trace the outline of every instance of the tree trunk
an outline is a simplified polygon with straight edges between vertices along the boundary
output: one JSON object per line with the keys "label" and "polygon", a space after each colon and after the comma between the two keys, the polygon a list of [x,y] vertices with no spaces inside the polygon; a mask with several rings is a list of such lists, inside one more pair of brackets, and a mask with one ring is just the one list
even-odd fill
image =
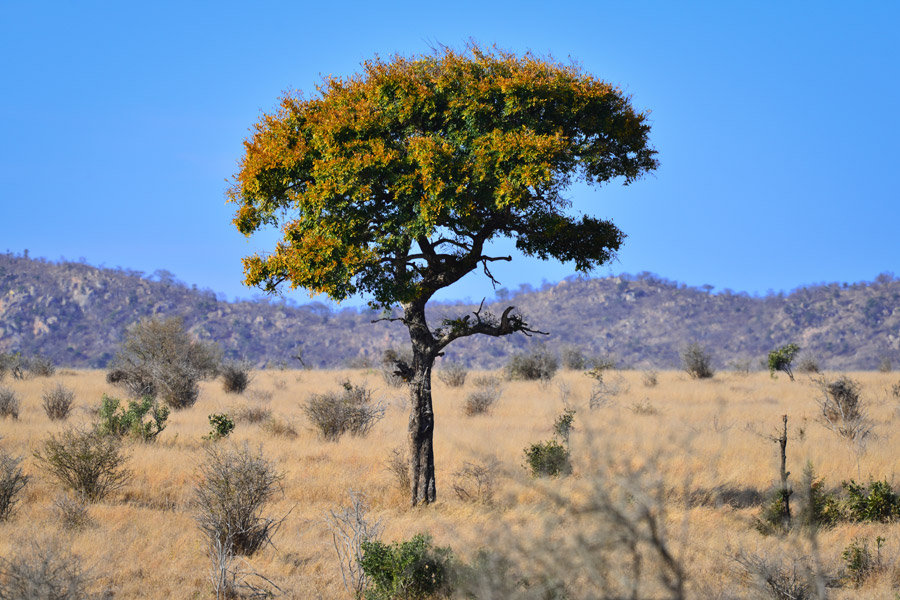
{"label": "tree trunk", "polygon": [[415,506],[421,503],[430,504],[436,500],[436,487],[433,446],[434,418],[431,390],[432,369],[436,356],[433,337],[425,322],[424,303],[407,305],[405,309],[405,316],[410,333],[413,353],[413,362],[410,375],[410,400],[409,437],[411,495],[411,505]]}

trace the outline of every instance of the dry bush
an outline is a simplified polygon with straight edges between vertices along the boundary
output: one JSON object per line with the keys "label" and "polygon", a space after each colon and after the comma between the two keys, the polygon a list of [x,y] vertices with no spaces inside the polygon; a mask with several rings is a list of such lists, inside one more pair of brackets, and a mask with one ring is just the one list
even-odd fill
{"label": "dry bush", "polygon": [[64,420],[69,416],[74,400],[74,392],[70,389],[59,383],[55,387],[43,391],[42,396],[42,405],[47,416],[52,420]]}
{"label": "dry bush", "polygon": [[210,547],[218,552],[231,552],[241,555],[251,555],[270,542],[283,520],[264,517],[262,513],[265,506],[279,490],[283,475],[276,471],[273,463],[264,458],[261,453],[254,453],[245,445],[225,450],[216,445],[205,446],[206,457],[199,468],[199,479],[194,491],[193,503],[196,510],[196,520]]}
{"label": "dry bush", "polygon": [[93,429],[86,430],[68,429],[57,435],[51,434],[34,456],[50,475],[57,479],[62,486],[92,503],[101,500],[113,491],[123,486],[129,480],[131,473],[123,467],[128,457],[122,453],[120,440],[116,437],[104,435]]}
{"label": "dry bush", "polygon": [[655,387],[658,383],[658,372],[654,369],[648,369],[643,371],[641,375],[641,381],[645,387]]}
{"label": "dry bush", "polygon": [[693,379],[701,379],[712,378],[715,372],[712,366],[712,357],[710,352],[695,342],[693,342],[684,348],[681,353],[682,368]]}
{"label": "dry bush", "polygon": [[514,354],[510,359],[505,368],[507,378],[511,380],[532,380],[548,381],[553,378],[559,367],[559,361],[555,354],[543,345],[538,345],[526,352]]}
{"label": "dry bush", "polygon": [[221,351],[217,345],[195,341],[185,329],[181,318],[170,318],[165,320],[145,319],[130,327],[108,374],[107,381],[123,386],[133,397],[158,396],[171,407],[177,409],[189,407],[195,403],[199,394],[198,382],[216,374],[219,364]]}
{"label": "dry bush", "polygon": [[808,374],[815,374],[820,373],[820,367],[819,362],[811,353],[801,353],[798,357],[796,370],[801,373]]}
{"label": "dry bush", "polygon": [[373,392],[363,385],[354,385],[347,380],[341,382],[342,391],[338,393],[331,392],[312,395],[302,407],[305,414],[313,426],[325,440],[336,441],[345,433],[357,436],[365,436],[385,414],[385,408],[382,403],[373,401]]}
{"label": "dry bush", "polygon": [[442,363],[441,369],[437,373],[439,380],[449,387],[455,388],[462,387],[465,383],[468,374],[468,370],[460,364],[454,363]]}
{"label": "dry bush", "polygon": [[8,454],[0,448],[0,521],[8,520],[13,513],[18,500],[17,496],[28,483],[29,477],[23,473],[21,467],[22,459]]}
{"label": "dry bush", "polygon": [[54,515],[64,529],[72,531],[81,530],[93,523],[88,510],[88,505],[82,497],[65,494],[61,494],[54,499],[52,508]]}
{"label": "dry bush", "polygon": [[489,460],[477,463],[465,462],[462,468],[455,472],[452,488],[460,500],[467,502],[475,502],[489,505],[493,500],[496,484],[496,473],[500,464],[495,460]]}
{"label": "dry bush", "polygon": [[645,398],[638,402],[634,402],[629,408],[635,415],[655,415],[659,414],[659,410],[657,409],[650,403],[648,398]]}
{"label": "dry bush", "polygon": [[326,514],[325,523],[332,537],[333,545],[337,554],[342,580],[347,591],[355,598],[362,598],[364,592],[368,586],[369,580],[361,565],[363,554],[362,546],[364,542],[378,540],[382,529],[380,520],[371,520],[368,516],[370,508],[363,493],[349,491],[350,502],[337,511],[331,510]]}
{"label": "dry bush", "polygon": [[264,423],[272,418],[272,412],[270,408],[259,406],[248,406],[237,411],[235,419],[238,422],[242,422],[252,424],[260,424]]}
{"label": "dry bush", "polygon": [[761,556],[751,552],[741,551],[734,556],[734,560],[741,569],[741,578],[748,583],[761,596],[775,600],[809,600],[826,597],[823,577],[815,573],[809,563],[793,558],[770,556]]}
{"label": "dry bush", "polygon": [[274,437],[289,439],[297,438],[298,434],[293,424],[289,421],[276,417],[272,417],[262,423],[262,429],[268,434]]}
{"label": "dry bush", "polygon": [[38,354],[31,357],[28,361],[28,369],[31,374],[36,377],[50,377],[54,375],[56,370],[51,358]]}
{"label": "dry bush", "polygon": [[407,383],[404,377],[401,373],[411,366],[413,358],[411,350],[407,349],[398,350],[393,348],[389,348],[383,351],[381,362],[381,373],[384,380],[390,387],[399,387]]}
{"label": "dry bush", "polygon": [[485,376],[474,379],[476,389],[471,392],[466,396],[464,404],[464,412],[466,416],[471,416],[483,414],[488,414],[499,399],[503,391],[503,386],[498,378],[491,376]]}
{"label": "dry bush", "polygon": [[399,446],[392,449],[385,463],[385,468],[394,478],[400,491],[408,493],[411,488],[410,471],[410,460],[408,450],[405,446]]}
{"label": "dry bush", "polygon": [[0,418],[6,418],[8,417],[14,420],[17,420],[19,415],[19,400],[17,395],[14,390],[0,386]]}
{"label": "dry bush", "polygon": [[60,544],[55,542],[39,543],[33,540],[28,548],[9,559],[0,558],[0,600],[85,600],[91,597],[87,591],[89,579],[77,556],[73,555]]}
{"label": "dry bush", "polygon": [[823,420],[829,429],[850,440],[863,440],[871,431],[872,425],[863,406],[860,395],[861,385],[856,380],[843,376],[836,380],[830,382],[825,376],[816,381],[820,390],[820,396],[817,401],[822,411]]}
{"label": "dry bush", "polygon": [[241,394],[245,392],[252,379],[250,371],[250,365],[244,362],[229,362],[221,367],[221,372],[223,389],[226,393],[233,394]]}

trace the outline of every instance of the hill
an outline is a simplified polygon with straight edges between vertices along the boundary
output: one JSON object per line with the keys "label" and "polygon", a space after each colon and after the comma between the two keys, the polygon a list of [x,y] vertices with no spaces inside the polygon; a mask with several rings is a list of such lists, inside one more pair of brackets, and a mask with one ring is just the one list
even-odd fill
{"label": "hill", "polygon": [[[872,282],[812,285],[785,293],[759,297],[728,291],[712,293],[646,273],[640,275],[585,279],[572,278],[534,290],[524,286],[514,293],[501,289],[486,310],[498,313],[508,304],[515,305],[533,325],[552,334],[539,340],[518,336],[500,339],[478,336],[456,342],[447,350],[447,358],[482,368],[494,368],[504,364],[509,355],[538,340],[555,349],[576,345],[586,354],[612,355],[624,366],[676,367],[680,348],[694,340],[711,349],[719,366],[734,360],[760,358],[777,345],[795,341],[828,369],[874,369],[883,358],[900,359],[900,280],[884,273]],[[328,367],[375,362],[385,347],[406,345],[408,337],[400,324],[372,321],[380,315],[368,309],[333,310],[322,303],[295,305],[279,301],[224,301],[213,292],[186,285],[163,270],[148,276],[136,271],[100,268],[77,262],[54,262],[6,253],[0,255],[0,350],[47,355],[57,364],[78,367],[104,367],[113,356],[129,323],[148,316],[180,316],[196,336],[221,343],[227,357],[245,358],[259,365],[289,363],[301,347],[307,366]],[[432,322],[470,312],[475,305],[435,303],[430,310]]]}

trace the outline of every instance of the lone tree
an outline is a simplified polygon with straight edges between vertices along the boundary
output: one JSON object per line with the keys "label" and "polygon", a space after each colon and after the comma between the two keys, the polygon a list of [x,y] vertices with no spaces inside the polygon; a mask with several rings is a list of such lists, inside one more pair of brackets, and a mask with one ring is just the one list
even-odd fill
{"label": "lone tree", "polygon": [[792,363],[795,357],[800,350],[798,345],[790,343],[769,352],[768,357],[768,365],[771,377],[776,378],[776,371],[780,371],[784,372],[788,375],[791,382],[795,381],[792,371]]}
{"label": "lone tree", "polygon": [[238,207],[233,223],[247,236],[267,227],[279,227],[283,236],[272,253],[243,258],[246,282],[273,294],[283,284],[325,294],[338,302],[356,294],[368,294],[373,308],[401,309],[390,314],[408,328],[412,347],[412,365],[400,360],[395,367],[412,388],[409,436],[412,505],[434,502],[436,495],[433,449],[432,366],[444,348],[454,340],[473,335],[501,336],[536,332],[511,305],[498,317],[481,310],[431,327],[426,320],[425,305],[434,294],[480,267],[495,285],[489,265],[512,257],[491,255],[488,242],[499,237],[515,238],[517,249],[526,255],[574,262],[575,269],[586,273],[612,259],[625,235],[610,221],[572,214],[562,193],[577,177],[595,186],[617,178],[627,185],[658,166],[648,140],[647,113],[636,112],[623,92],[572,65],[470,45],[463,53],[444,48],[428,55],[365,61],[362,73],[348,78],[327,78],[312,97],[287,92],[274,113],[262,116],[249,140],[228,196]]}

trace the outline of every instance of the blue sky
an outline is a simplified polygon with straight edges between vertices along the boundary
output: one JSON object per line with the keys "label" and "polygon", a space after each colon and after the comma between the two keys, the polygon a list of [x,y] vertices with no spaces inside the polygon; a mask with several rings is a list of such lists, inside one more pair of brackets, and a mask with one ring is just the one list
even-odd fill
{"label": "blue sky", "polygon": [[[660,168],[650,177],[628,187],[572,188],[575,209],[612,219],[629,235],[617,261],[595,274],[650,271],[670,279],[759,294],[822,281],[867,281],[884,271],[900,272],[900,195],[897,191],[900,82],[898,75],[900,4],[893,2],[840,3],[834,2],[588,2],[320,3],[283,2],[49,2],[0,0],[0,243],[0,250],[114,266],[148,271],[167,269],[183,280],[236,298],[255,294],[241,285],[240,257],[273,246],[275,237],[247,240],[234,229],[224,195],[250,126],[288,89],[311,91],[324,75],[352,75],[372,55],[421,54],[437,43],[459,47],[467,41],[581,61],[585,70],[626,90],[636,108],[652,110],[652,142],[659,152]],[[558,280],[572,274],[572,265],[518,258],[494,272],[507,288]],[[491,296],[491,285],[477,272],[444,292],[444,299]],[[303,303],[309,296],[298,291],[288,296]]]}

